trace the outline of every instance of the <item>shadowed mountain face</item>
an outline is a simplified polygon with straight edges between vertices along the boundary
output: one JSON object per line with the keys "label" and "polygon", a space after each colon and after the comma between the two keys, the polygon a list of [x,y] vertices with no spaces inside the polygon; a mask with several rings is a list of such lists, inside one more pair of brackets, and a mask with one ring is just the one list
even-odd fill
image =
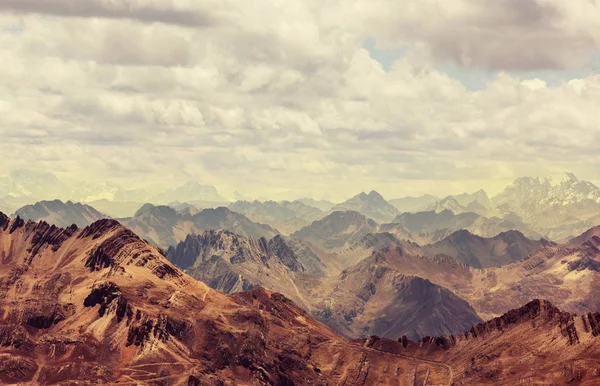
{"label": "shadowed mountain face", "polygon": [[[195,278],[204,282],[214,289],[227,293],[232,293],[248,290],[260,285],[264,287],[273,289],[286,288],[293,279],[294,273],[301,272],[305,270],[294,253],[286,244],[282,237],[278,235],[269,241],[264,238],[258,239],[240,236],[228,231],[207,231],[198,235],[190,235],[175,247],[170,247],[165,254],[169,260]],[[302,303],[295,292],[290,293],[298,304]]]}
{"label": "shadowed mountain face", "polygon": [[[145,242],[113,220],[101,220],[84,229],[73,227],[62,229],[43,223],[26,222],[0,215],[0,310],[0,384],[75,384],[92,383],[221,385],[254,384],[288,385],[297,384],[389,384],[396,382],[407,384],[415,378],[411,371],[419,365],[428,366],[427,379],[440,384],[450,375],[447,366],[368,349],[357,342],[346,341],[310,317],[282,295],[260,290],[228,296],[213,290],[179,271],[160,254],[157,248]],[[417,378],[423,380],[427,373],[420,371]]]}
{"label": "shadowed mountain face", "polygon": [[369,218],[381,223],[391,221],[401,213],[392,205],[385,200],[380,194],[375,191],[372,191],[368,194],[363,192],[340,204],[334,206],[330,211],[355,211]]}
{"label": "shadowed mountain face", "polygon": [[344,271],[337,277],[324,279],[307,287],[309,294],[308,298],[320,298],[315,304],[316,314],[321,320],[339,332],[350,337],[362,337],[374,334],[387,337],[406,335],[413,339],[425,336],[455,334],[481,321],[475,310],[465,301],[450,291],[417,276],[404,275],[390,268],[382,255],[375,255]]}
{"label": "shadowed mountain face", "polygon": [[463,334],[438,338],[426,338],[416,343],[404,338],[394,341],[374,337],[363,341],[365,346],[375,350],[405,356],[415,357],[448,364],[452,369],[448,384],[465,385],[505,385],[528,384],[566,385],[570,384],[595,385],[600,383],[600,372],[597,365],[600,357],[600,314],[596,313],[579,316],[563,312],[547,301],[534,300],[521,307],[513,310],[497,318],[475,326]]}
{"label": "shadowed mountain face", "polygon": [[472,233],[484,237],[494,237],[500,233],[512,230],[518,230],[524,234],[527,238],[539,240],[542,236],[525,224],[514,222],[496,217],[489,218],[470,212],[455,214],[447,208],[439,212],[433,211],[414,213],[404,213],[394,219],[393,223],[398,225],[412,233],[418,235],[430,235],[442,231],[446,231],[445,237],[458,230],[467,230]]}
{"label": "shadowed mountain face", "polygon": [[186,238],[188,234],[199,233],[205,230],[215,230],[219,229],[228,230],[241,235],[257,238],[263,237],[270,239],[279,233],[268,225],[254,223],[244,216],[223,207],[212,209],[206,209],[194,214],[182,214],[167,206],[155,206],[151,204],[146,204],[136,212],[133,218],[120,220],[121,222],[142,237],[165,249],[176,244]]}
{"label": "shadowed mountain face", "polygon": [[501,267],[482,270],[471,268],[451,258],[418,258],[405,254],[402,249],[396,248],[385,249],[379,252],[385,259],[389,267],[400,274],[419,276],[448,289],[467,301],[482,318],[494,317],[536,298],[546,298],[567,312],[580,313],[592,312],[600,308],[600,262],[600,238],[593,238],[576,248],[548,244],[517,262]]}
{"label": "shadowed mountain face", "polygon": [[377,259],[368,259],[334,277],[323,277],[306,273],[301,261],[280,235],[271,240],[246,238],[226,231],[211,231],[198,235],[188,236],[185,241],[167,251],[168,259],[192,276],[225,293],[231,293],[248,290],[258,285],[283,294],[341,334],[353,338],[357,338],[375,334],[390,337],[405,335],[415,338],[422,336],[458,333],[480,321],[475,311],[463,300],[449,291],[418,277],[402,275],[389,269]]}
{"label": "shadowed mountain face", "polygon": [[256,201],[252,202],[244,201],[238,201],[229,205],[229,209],[246,216],[253,221],[272,225],[277,229],[287,234],[292,233],[297,230],[310,223],[321,218],[325,215],[320,209],[306,205],[298,200],[293,202],[287,201],[278,202],[270,201],[262,202]]}
{"label": "shadowed mountain face", "polygon": [[89,225],[98,220],[108,217],[91,206],[79,203],[75,203],[68,201],[65,203],[59,200],[42,201],[35,204],[22,207],[15,212],[15,216],[19,216],[25,220],[40,221],[44,221],[60,227],[67,227],[73,224],[82,227]]}
{"label": "shadowed mountain face", "polygon": [[336,211],[320,220],[314,222],[309,226],[303,228],[291,235],[291,237],[307,241],[316,246],[321,248],[334,250],[348,247],[361,239],[363,236],[376,230],[378,226],[374,221],[355,211],[346,211],[342,212]]}
{"label": "shadowed mountain face", "polygon": [[[336,275],[342,270],[351,266],[370,256],[374,251],[389,247],[398,247],[412,255],[434,256],[444,254],[453,257],[467,265],[476,268],[499,267],[519,260],[542,247],[553,243],[543,240],[530,240],[518,231],[508,231],[490,238],[486,238],[475,235],[465,230],[456,231],[447,235],[448,231],[417,235],[396,224],[384,224],[379,226],[372,232],[366,234],[353,244],[343,249],[325,249],[325,243],[308,236],[312,235],[325,234],[319,229],[323,224],[316,222],[311,228],[316,225],[312,233],[297,233],[292,235],[308,242],[307,248],[315,244],[324,249],[312,248],[320,257],[321,261],[325,267],[324,272],[330,275]],[[330,235],[329,239],[348,235],[345,227],[340,227],[342,231],[334,235]],[[433,243],[429,243],[430,238],[435,240],[440,238],[441,240]],[[362,233],[352,234],[353,240]]]}
{"label": "shadowed mountain face", "polygon": [[476,268],[486,268],[503,266],[520,260],[529,254],[545,246],[554,244],[544,240],[535,241],[527,239],[523,234],[517,231],[508,231],[491,238],[485,238],[478,236],[472,234],[465,230],[461,230],[454,233],[440,242],[426,246],[421,249],[422,254],[428,256],[434,256],[440,254],[444,254],[453,257],[467,265]]}

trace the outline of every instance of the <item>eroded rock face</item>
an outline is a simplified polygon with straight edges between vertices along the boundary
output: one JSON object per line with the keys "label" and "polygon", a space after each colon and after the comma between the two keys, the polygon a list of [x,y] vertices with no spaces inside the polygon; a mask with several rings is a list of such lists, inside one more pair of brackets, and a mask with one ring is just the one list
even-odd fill
{"label": "eroded rock face", "polygon": [[[258,288],[233,296],[226,296],[185,275],[164,258],[160,251],[114,221],[102,220],[83,229],[72,228],[62,229],[43,224],[2,219],[0,230],[0,383],[63,384],[101,382],[107,384],[124,383],[151,384],[257,384],[285,385],[300,384],[357,384],[353,379],[361,379],[360,384],[387,384],[397,381],[408,383],[413,362],[385,353],[379,353],[343,339],[313,319],[284,296]],[[433,366],[428,377],[435,382],[441,382],[449,373],[443,366]],[[388,371],[390,363],[402,371],[397,375]],[[265,240],[259,243],[264,251],[270,247]],[[417,377],[424,380],[424,372]]]}

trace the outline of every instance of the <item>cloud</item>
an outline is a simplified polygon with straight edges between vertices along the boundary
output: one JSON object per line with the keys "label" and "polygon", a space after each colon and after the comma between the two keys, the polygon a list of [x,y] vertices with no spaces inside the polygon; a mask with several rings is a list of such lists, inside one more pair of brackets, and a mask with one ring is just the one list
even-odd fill
{"label": "cloud", "polygon": [[[172,185],[194,177],[216,185],[223,190],[241,190],[253,197],[283,192],[292,196],[314,195],[340,199],[361,190],[377,189],[389,197],[428,192],[448,194],[448,189],[496,188],[525,171],[573,170],[586,179],[600,179],[594,163],[600,161],[595,145],[600,135],[595,117],[600,98],[600,77],[592,75],[551,85],[537,78],[522,79],[508,71],[514,68],[570,67],[582,64],[593,43],[583,38],[571,47],[568,40],[589,35],[594,42],[592,16],[596,6],[580,3],[590,9],[585,13],[553,0],[534,2],[475,2],[464,0],[404,2],[380,1],[369,6],[362,0],[324,2],[291,0],[285,3],[228,1],[211,3],[115,1],[73,5],[69,2],[0,2],[0,8],[18,13],[0,14],[0,133],[1,175],[16,167],[37,167],[80,180],[113,181],[133,187],[150,183]],[[465,66],[501,68],[482,90],[472,91],[439,69],[438,62],[451,59]],[[374,36],[380,44],[405,45],[408,52],[386,70],[362,47],[366,36]],[[174,13],[187,11],[206,16],[207,23],[174,21]],[[519,34],[523,42],[511,38]]]}
{"label": "cloud", "polygon": [[217,22],[214,15],[204,10],[191,8],[187,6],[190,2],[173,0],[160,1],[156,0],[96,0],[82,1],[74,0],[0,0],[0,11],[5,11],[24,14],[33,13],[64,17],[123,19],[129,19],[147,23],[159,22],[169,24],[194,27],[209,26]]}
{"label": "cloud", "polygon": [[358,6],[365,11],[364,28],[380,40],[382,44],[403,45],[420,49],[437,61],[451,61],[465,67],[504,70],[573,69],[589,64],[591,55],[598,52],[600,45],[600,32],[597,21],[600,16],[600,4],[592,0],[579,0],[566,2],[561,0],[501,0],[484,2],[476,0],[443,0],[392,2],[384,1],[373,7],[365,0],[359,0]]}

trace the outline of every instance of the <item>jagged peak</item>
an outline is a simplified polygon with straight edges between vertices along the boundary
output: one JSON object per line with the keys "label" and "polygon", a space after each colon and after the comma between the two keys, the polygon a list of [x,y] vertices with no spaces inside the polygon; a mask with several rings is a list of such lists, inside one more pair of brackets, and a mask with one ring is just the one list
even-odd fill
{"label": "jagged peak", "polygon": [[368,195],[369,197],[378,199],[379,200],[385,200],[381,194],[374,190],[371,190]]}

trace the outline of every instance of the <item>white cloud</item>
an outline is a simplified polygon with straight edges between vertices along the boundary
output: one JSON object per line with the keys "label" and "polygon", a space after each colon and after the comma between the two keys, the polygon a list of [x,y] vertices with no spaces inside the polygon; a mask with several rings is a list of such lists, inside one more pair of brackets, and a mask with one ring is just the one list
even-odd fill
{"label": "white cloud", "polygon": [[[341,198],[360,190],[375,188],[388,196],[484,186],[494,188],[525,171],[575,170],[587,178],[600,179],[592,166],[598,159],[595,144],[599,138],[596,107],[600,101],[600,76],[591,76],[557,84],[510,75],[511,68],[584,67],[588,55],[598,46],[598,31],[593,17],[598,7],[581,0],[579,8],[557,0],[486,2],[487,8],[471,0],[401,2],[352,0],[336,2],[299,1],[141,2],[131,1],[0,1],[0,26],[0,134],[1,174],[13,168],[27,166],[56,171],[77,179],[114,179],[123,184],[172,183],[196,177],[226,190],[241,189],[256,197],[277,190],[292,195],[316,194]],[[503,69],[481,91],[471,91],[436,67],[438,61],[451,60],[462,65]],[[381,44],[407,46],[407,54],[386,71],[361,45],[371,35]]]}

